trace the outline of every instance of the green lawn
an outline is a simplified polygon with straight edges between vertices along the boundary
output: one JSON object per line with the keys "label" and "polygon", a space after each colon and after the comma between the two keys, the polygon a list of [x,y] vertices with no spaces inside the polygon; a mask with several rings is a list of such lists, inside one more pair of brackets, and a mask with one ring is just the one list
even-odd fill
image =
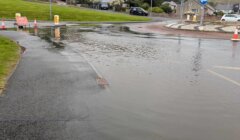
{"label": "green lawn", "polygon": [[[53,15],[58,15],[60,16],[60,20],[69,21],[149,21],[150,19],[145,17],[135,16],[131,16],[126,14],[122,14],[103,12],[89,9],[81,8],[70,7],[53,5]],[[32,19],[36,18],[39,20],[50,20],[49,13],[49,4],[45,3],[41,3],[29,2],[22,0],[0,0],[0,7],[1,5],[0,12],[0,17],[2,17],[14,19],[15,15],[15,13],[19,13],[18,12],[22,14],[22,16],[26,16],[29,18],[27,19]]]}
{"label": "green lawn", "polygon": [[16,43],[6,38],[0,36],[0,93],[2,89],[3,89],[6,82],[6,79],[9,75],[16,64],[20,57],[20,49]]}

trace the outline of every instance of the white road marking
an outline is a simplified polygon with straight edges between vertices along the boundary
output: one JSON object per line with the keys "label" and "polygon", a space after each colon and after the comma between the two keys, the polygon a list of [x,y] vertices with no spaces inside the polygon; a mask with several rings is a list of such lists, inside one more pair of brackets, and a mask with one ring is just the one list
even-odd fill
{"label": "white road marking", "polygon": [[235,70],[240,70],[240,67],[235,67],[221,66],[214,66],[214,68],[222,69]]}
{"label": "white road marking", "polygon": [[238,86],[240,86],[240,83],[225,76],[213,71],[208,69],[207,71],[212,74],[227,81],[234,84]]}

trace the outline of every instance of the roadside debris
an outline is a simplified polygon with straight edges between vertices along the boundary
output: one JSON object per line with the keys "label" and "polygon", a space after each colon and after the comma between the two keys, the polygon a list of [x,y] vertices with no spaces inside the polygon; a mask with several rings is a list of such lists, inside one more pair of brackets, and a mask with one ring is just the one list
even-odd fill
{"label": "roadside debris", "polygon": [[96,80],[98,85],[103,88],[107,88],[105,87],[109,85],[109,84],[106,79],[103,78],[99,76],[97,76]]}

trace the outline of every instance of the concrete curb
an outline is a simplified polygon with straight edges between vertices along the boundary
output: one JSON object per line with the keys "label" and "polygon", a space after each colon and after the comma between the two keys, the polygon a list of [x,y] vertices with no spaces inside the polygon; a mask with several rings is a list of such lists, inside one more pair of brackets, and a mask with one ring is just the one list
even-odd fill
{"label": "concrete curb", "polygon": [[[235,32],[231,29],[229,29],[227,30],[223,28],[233,28],[233,29],[236,27],[232,26],[222,26],[224,25],[217,27],[218,26],[214,27],[213,25],[207,25],[203,26],[192,24],[182,24],[176,23],[173,23],[165,25],[165,27],[173,29],[186,30],[194,31],[213,32],[229,33],[231,33]],[[191,27],[186,27],[188,26],[193,26]],[[184,27],[186,28],[183,28]]]}

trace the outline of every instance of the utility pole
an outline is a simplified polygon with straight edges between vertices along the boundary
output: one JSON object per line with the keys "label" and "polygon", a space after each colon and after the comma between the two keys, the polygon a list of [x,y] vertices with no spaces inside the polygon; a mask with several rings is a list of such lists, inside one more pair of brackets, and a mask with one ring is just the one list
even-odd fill
{"label": "utility pole", "polygon": [[205,5],[202,5],[201,8],[201,15],[200,26],[203,26],[204,17],[205,11]]}
{"label": "utility pole", "polygon": [[201,17],[200,26],[203,26],[204,17],[205,13],[205,6],[208,2],[208,0],[200,0],[201,6]]}
{"label": "utility pole", "polygon": [[152,4],[152,0],[151,1],[151,8],[150,15],[152,18],[152,8],[153,8]]}
{"label": "utility pole", "polygon": [[52,20],[52,0],[50,0],[50,20]]}
{"label": "utility pole", "polygon": [[239,7],[238,13],[240,14],[240,2],[238,7]]}
{"label": "utility pole", "polygon": [[181,22],[183,22],[183,16],[184,4],[184,0],[181,0],[180,15]]}

